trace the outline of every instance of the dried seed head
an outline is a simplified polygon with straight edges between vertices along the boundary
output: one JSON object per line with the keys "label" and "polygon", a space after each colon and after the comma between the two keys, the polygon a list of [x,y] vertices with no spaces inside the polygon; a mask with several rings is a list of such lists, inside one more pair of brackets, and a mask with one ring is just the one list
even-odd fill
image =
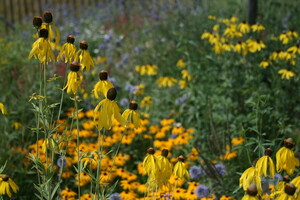
{"label": "dried seed head", "polygon": [[42,22],[42,17],[39,16],[35,16],[33,19],[33,26],[38,29],[40,26],[41,28]]}
{"label": "dried seed head", "polygon": [[78,72],[80,68],[80,64],[77,62],[73,61],[70,65],[70,70],[74,72]]}
{"label": "dried seed head", "polygon": [[108,79],[108,72],[103,70],[99,72],[99,79],[103,81]]}
{"label": "dried seed head", "polygon": [[1,177],[4,182],[5,180],[5,182],[9,180],[9,177],[8,176],[4,174],[5,175],[1,175],[3,176]]}
{"label": "dried seed head", "polygon": [[270,156],[272,155],[273,150],[269,148],[268,148],[266,149],[265,150],[265,155]]}
{"label": "dried seed head", "polygon": [[113,99],[114,101],[117,95],[117,92],[115,88],[112,88],[108,90],[107,95],[107,99],[108,99],[112,101]]}
{"label": "dried seed head", "polygon": [[287,183],[289,183],[291,180],[289,176],[287,175],[283,177],[283,181]]}
{"label": "dried seed head", "polygon": [[138,106],[138,103],[135,101],[130,101],[129,105],[129,109],[132,110],[137,110]]}
{"label": "dried seed head", "polygon": [[247,191],[246,191],[248,195],[252,196],[256,196],[258,193],[258,192],[257,188],[255,184],[251,184],[247,189]]}
{"label": "dried seed head", "polygon": [[154,155],[155,151],[154,149],[150,147],[150,148],[147,149],[147,153],[153,155]]}
{"label": "dried seed head", "polygon": [[68,37],[67,35],[67,43],[69,43],[74,44],[75,40],[74,36],[73,35],[69,35]]}
{"label": "dried seed head", "polygon": [[47,23],[51,23],[53,21],[53,17],[51,12],[47,11],[45,12],[44,13],[43,17],[45,22]]}
{"label": "dried seed head", "polygon": [[167,157],[169,152],[167,149],[163,149],[161,154],[163,155],[161,156]]}
{"label": "dried seed head", "polygon": [[296,191],[296,188],[294,184],[290,183],[286,184],[284,189],[285,193],[291,196],[293,196]]}
{"label": "dried seed head", "polygon": [[80,49],[85,50],[89,49],[88,48],[88,43],[85,41],[81,41],[79,45],[80,45]]}
{"label": "dried seed head", "polygon": [[285,139],[284,142],[284,146],[287,148],[291,149],[295,144],[292,138],[287,138],[289,139]]}
{"label": "dried seed head", "polygon": [[181,154],[178,158],[178,161],[183,162],[184,162],[184,158]]}
{"label": "dried seed head", "polygon": [[48,30],[46,29],[41,29],[39,32],[39,36],[40,38],[44,38],[47,39],[48,37]]}

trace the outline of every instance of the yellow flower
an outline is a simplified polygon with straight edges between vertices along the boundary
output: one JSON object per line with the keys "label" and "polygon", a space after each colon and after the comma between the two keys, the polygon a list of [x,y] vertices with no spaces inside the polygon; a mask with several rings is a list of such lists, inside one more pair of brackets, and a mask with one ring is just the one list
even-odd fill
{"label": "yellow flower", "polygon": [[286,69],[282,69],[278,71],[278,74],[282,74],[281,78],[284,79],[285,78],[289,80],[291,77],[295,76],[295,73]]}
{"label": "yellow flower", "polygon": [[[212,37],[212,33],[210,32],[204,32],[201,36],[202,41],[204,39],[208,39]],[[182,68],[185,68],[186,66],[183,60],[181,59],[179,60],[178,61],[176,65]]]}
{"label": "yellow flower", "polygon": [[94,110],[94,118],[95,120],[97,116],[98,118],[98,130],[101,130],[103,127],[107,129],[110,129],[112,125],[113,119],[116,119],[123,127],[126,123],[126,122],[123,118],[120,113],[120,110],[115,100],[117,93],[115,88],[112,88],[108,90],[107,94],[107,98],[103,100],[98,104]]}
{"label": "yellow flower", "polygon": [[126,121],[128,123],[133,123],[135,128],[138,128],[140,125],[141,124],[140,117],[139,113],[136,111],[138,106],[137,102],[133,101],[130,101],[129,108],[130,109],[126,109],[123,113],[122,116]]}
{"label": "yellow flower", "polygon": [[165,77],[167,76],[158,78],[156,82],[160,88],[165,87],[172,87],[177,81],[175,78],[171,77]]}
{"label": "yellow flower", "polygon": [[3,103],[0,102],[0,109],[2,113],[3,114],[7,114],[7,111]]}
{"label": "yellow flower", "polygon": [[67,43],[66,43],[61,47],[60,52],[57,58],[57,60],[61,60],[65,62],[66,63],[71,63],[71,61],[72,61],[74,57],[76,52],[76,48],[74,44],[75,39],[74,36],[70,35],[67,38]]}
{"label": "yellow flower", "polygon": [[181,68],[186,68],[186,64],[183,59],[179,59],[176,64],[176,66],[177,66]]}
{"label": "yellow flower", "polygon": [[136,72],[137,72],[141,75],[143,76],[144,75],[152,76],[157,74],[157,66],[155,65],[145,65],[141,66],[136,66],[135,68]]}
{"label": "yellow flower", "polygon": [[284,140],[284,147],[283,147],[277,151],[276,156],[276,168],[278,172],[284,170],[290,175],[292,175],[294,173],[295,167],[297,167],[300,165],[299,160],[295,157],[294,153],[291,149],[294,145],[292,138],[287,138],[289,139]]}
{"label": "yellow flower", "polygon": [[147,107],[149,108],[151,104],[152,106],[153,102],[150,96],[147,96],[143,98],[141,102],[141,106],[142,108]]}
{"label": "yellow flower", "polygon": [[250,31],[250,25],[245,21],[244,21],[238,25],[239,30],[243,33],[249,33]]}
{"label": "yellow flower", "polygon": [[[255,165],[258,171],[258,175],[262,175],[267,176],[269,174],[272,179],[274,177],[275,173],[275,167],[272,158],[269,156],[271,155],[273,151],[269,148],[268,147],[265,151],[265,156],[262,157],[257,161],[256,165]],[[269,173],[268,172],[269,170]]]}
{"label": "yellow flower", "polygon": [[22,126],[23,125],[19,122],[13,122],[11,125],[11,127],[15,129],[15,130],[19,130]]}
{"label": "yellow flower", "polygon": [[99,81],[94,85],[94,89],[93,90],[94,94],[97,99],[101,99],[100,98],[99,94],[103,94],[104,97],[106,97],[107,93],[108,90],[114,87],[112,83],[111,82],[107,80],[108,76],[108,75],[107,71],[100,71],[99,76],[100,81]]}
{"label": "yellow flower", "polygon": [[74,62],[73,61],[70,65],[71,72],[69,72],[68,77],[67,83],[63,90],[67,89],[67,93],[69,94],[73,93],[74,95],[76,94],[78,89],[79,89],[82,82],[83,77],[81,73],[79,72],[80,66],[78,63]]}
{"label": "yellow flower", "polygon": [[280,195],[276,197],[275,200],[294,200],[299,199],[295,197],[297,197],[296,191],[297,189],[294,184],[290,183],[287,183],[284,188],[284,190],[281,190],[274,193]]}
{"label": "yellow flower", "polygon": [[101,65],[99,64],[106,63],[107,62],[107,58],[105,56],[101,57],[103,56],[100,56],[96,58],[96,65]]}
{"label": "yellow flower", "polygon": [[32,45],[32,50],[30,51],[29,58],[35,57],[34,58],[39,60],[42,63],[47,63],[50,61],[55,60],[55,57],[51,49],[51,46],[48,39],[48,30],[46,29],[41,29],[39,32],[39,39],[36,40]]}
{"label": "yellow flower", "polygon": [[233,145],[234,146],[240,145],[240,144],[244,143],[245,139],[242,137],[236,137],[232,138],[231,142]]}
{"label": "yellow flower", "polygon": [[145,86],[144,84],[140,84],[136,86],[136,91],[135,89],[134,94],[138,95],[142,94],[140,95],[144,94],[144,90]]}
{"label": "yellow flower", "polygon": [[213,26],[213,31],[215,31],[219,30],[220,26],[221,25],[217,24]]}
{"label": "yellow flower", "polygon": [[154,156],[155,150],[153,148],[149,148],[147,151],[147,155],[144,159],[143,162],[143,166],[144,170],[147,174],[148,176],[155,177],[156,171],[158,170],[157,159],[155,155]]}
{"label": "yellow flower", "polygon": [[43,14],[44,23],[42,23],[41,28],[41,29],[44,28],[48,30],[49,34],[49,39],[51,43],[52,49],[58,49],[60,40],[60,33],[56,26],[54,25],[53,21],[53,17],[51,12],[47,11]]}
{"label": "yellow flower", "polygon": [[267,68],[269,66],[270,62],[266,60],[263,60],[259,65],[260,67]]}
{"label": "yellow flower", "polygon": [[300,43],[297,44],[297,45],[291,47],[286,51],[293,53],[291,54],[296,54],[296,53],[300,54]]}
{"label": "yellow flower", "polygon": [[252,31],[255,32],[259,32],[265,30],[265,27],[263,25],[259,24],[255,24],[251,26]]}
{"label": "yellow flower", "polygon": [[284,32],[280,34],[279,39],[282,43],[282,44],[286,44],[290,42],[292,39],[293,38]]}
{"label": "yellow flower", "polygon": [[12,195],[11,190],[15,193],[19,190],[19,188],[11,178],[6,175],[2,174],[0,174],[0,195],[4,195],[6,194],[11,198]]}
{"label": "yellow flower", "polygon": [[258,191],[255,185],[256,184],[252,184],[247,188],[246,192],[247,191],[246,193],[242,199],[243,200],[258,200],[257,193],[258,195]]}
{"label": "yellow flower", "polygon": [[88,48],[88,43],[86,41],[82,41],[81,43],[80,41],[80,50],[78,50],[75,56],[75,61],[80,63],[81,67],[82,65],[82,69],[83,71],[86,67],[88,71],[89,69],[90,71],[90,66],[96,67],[95,66],[95,65],[92,58],[91,57],[89,51],[87,50]]}
{"label": "yellow flower", "polygon": [[218,18],[215,16],[210,15],[209,14],[208,19],[216,20]]}
{"label": "yellow flower", "polygon": [[191,76],[187,70],[183,70],[181,71],[182,77],[182,79],[187,79],[189,82],[191,80]]}
{"label": "yellow flower", "polygon": [[183,156],[179,156],[178,158],[178,162],[176,163],[174,167],[173,174],[179,178],[183,178],[185,177],[189,179],[189,177],[190,177],[188,172],[185,166],[184,160]]}
{"label": "yellow flower", "polygon": [[249,186],[253,183],[257,186],[258,190],[258,191],[262,191],[261,184],[261,179],[259,173],[258,175],[258,171],[255,167],[251,167],[247,169],[246,169],[241,176],[239,181],[240,183],[239,185],[246,191]]}
{"label": "yellow flower", "polygon": [[238,53],[242,53],[240,54],[245,55],[248,53],[248,47],[246,43],[244,42],[239,41],[234,47],[234,51]]}
{"label": "yellow flower", "polygon": [[161,155],[159,156],[157,156],[158,175],[159,179],[158,180],[158,187],[161,188],[162,188],[163,185],[167,186],[168,185],[168,181],[170,178],[172,174],[172,165],[169,161],[167,157],[168,155],[168,151],[167,149],[163,149]]}
{"label": "yellow flower", "polygon": [[249,51],[253,53],[258,52],[256,51],[260,51],[264,48],[266,48],[265,44],[260,40],[258,40],[248,39],[246,42],[248,46]]}

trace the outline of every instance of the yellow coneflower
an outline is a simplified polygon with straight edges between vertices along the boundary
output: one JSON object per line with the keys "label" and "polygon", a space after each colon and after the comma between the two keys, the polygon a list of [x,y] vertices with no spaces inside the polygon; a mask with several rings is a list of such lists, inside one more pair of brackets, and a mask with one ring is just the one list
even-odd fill
{"label": "yellow coneflower", "polygon": [[79,62],[82,67],[82,71],[83,70],[86,68],[88,70],[90,70],[90,66],[96,67],[95,66],[94,62],[89,52],[87,49],[88,49],[88,43],[86,41],[82,41],[81,43],[80,41],[80,50],[78,50],[75,56],[75,61]]}
{"label": "yellow coneflower", "polygon": [[192,78],[188,71],[187,70],[183,70],[181,71],[182,77],[182,79],[186,79],[186,80],[190,81]]}
{"label": "yellow coneflower", "polygon": [[284,170],[290,175],[294,173],[295,169],[295,167],[298,167],[300,163],[299,164],[299,160],[295,157],[294,153],[291,149],[294,145],[293,139],[291,138],[287,138],[289,139],[284,140],[284,147],[283,147],[277,151],[276,156],[276,168],[278,172]]}
{"label": "yellow coneflower", "polygon": [[136,72],[137,72],[141,75],[143,76],[144,75],[152,76],[157,74],[157,68],[159,68],[155,65],[143,65],[141,66],[136,66],[135,68]]}
{"label": "yellow coneflower", "polygon": [[158,183],[158,187],[161,188],[163,187],[161,186],[169,186],[169,182],[168,182],[172,174],[172,165],[169,161],[167,157],[169,152],[167,149],[163,149],[161,155],[159,156],[157,156],[158,174],[159,178]]}
{"label": "yellow coneflower", "polygon": [[47,38],[48,38],[48,30],[46,29],[41,29],[39,32],[39,39],[36,40],[32,45],[32,50],[30,51],[29,58],[35,57],[34,58],[39,60],[42,63],[47,63],[50,61],[55,60],[55,57],[51,49],[51,46]]}
{"label": "yellow coneflower", "polygon": [[156,172],[158,169],[158,165],[156,156],[153,154],[155,154],[155,150],[153,148],[149,148],[147,151],[147,155],[144,159],[143,162],[143,166],[144,170],[147,174],[148,176],[155,177]]}
{"label": "yellow coneflower", "polygon": [[75,55],[76,51],[76,48],[74,44],[75,39],[74,36],[70,35],[67,38],[67,43],[64,44],[61,48],[59,55],[58,54],[57,60],[61,60],[65,62],[66,63],[70,63],[73,59]]}
{"label": "yellow coneflower", "polygon": [[265,30],[265,27],[263,25],[259,24],[255,24],[251,26],[251,28],[253,32],[257,32]]}
{"label": "yellow coneflower", "polygon": [[120,110],[115,99],[117,95],[117,92],[115,88],[112,88],[108,90],[107,94],[107,98],[103,100],[95,107],[94,112],[94,118],[95,120],[98,116],[98,130],[101,130],[103,127],[107,129],[110,129],[112,125],[113,119],[116,119],[123,127],[126,123],[126,122],[120,113]]}
{"label": "yellow coneflower", "polygon": [[164,76],[166,77],[162,77],[158,78],[156,82],[160,88],[165,87],[172,87],[177,81],[175,78],[171,77]]}
{"label": "yellow coneflower", "polygon": [[0,110],[2,113],[3,114],[7,114],[7,111],[3,103],[0,102]]}
{"label": "yellow coneflower", "polygon": [[186,64],[183,59],[179,59],[176,64],[176,66],[177,66],[181,68],[186,68]]}
{"label": "yellow coneflower", "polygon": [[242,199],[243,200],[258,200],[257,193],[258,195],[258,191],[257,188],[255,184],[252,184],[247,188],[246,193]]}
{"label": "yellow coneflower", "polygon": [[179,156],[178,158],[178,162],[176,163],[174,167],[173,174],[179,178],[183,178],[185,177],[189,179],[189,177],[190,177],[188,172],[186,168],[184,163],[184,159],[183,156]]}
{"label": "yellow coneflower", "polygon": [[67,89],[67,92],[68,94],[73,93],[75,95],[80,87],[83,78],[81,73],[79,72],[80,68],[80,67],[79,63],[75,62],[72,62],[70,65],[70,70],[71,70],[68,75],[68,78],[66,86],[62,89],[64,90]]}
{"label": "yellow coneflower", "polygon": [[248,47],[246,43],[241,41],[237,41],[239,42],[235,45],[233,50],[238,53],[242,53],[240,54],[245,55],[248,53]]}
{"label": "yellow coneflower", "polygon": [[270,177],[273,178],[275,174],[275,167],[272,158],[270,157],[273,151],[272,149],[268,148],[265,151],[265,156],[261,157],[256,163],[256,165],[255,165],[258,171],[258,175],[262,175],[267,176],[269,174]]}
{"label": "yellow coneflower", "polygon": [[248,46],[248,50],[252,53],[254,53],[258,51],[260,51],[264,48],[266,48],[266,45],[260,40],[258,40],[248,39],[246,42]]}
{"label": "yellow coneflower", "polygon": [[281,79],[287,79],[288,80],[292,77],[296,75],[295,73],[289,70],[286,69],[282,69],[278,71],[278,74],[281,74]]}
{"label": "yellow coneflower", "polygon": [[289,183],[285,185],[284,190],[281,190],[277,192],[274,193],[279,194],[279,196],[274,200],[295,200],[297,199],[296,192],[297,189],[294,184],[290,183]]}
{"label": "yellow coneflower", "polygon": [[257,186],[258,191],[261,192],[262,190],[261,182],[261,178],[256,168],[257,167],[251,167],[245,170],[241,176],[239,182],[240,180],[240,187],[244,187],[242,188],[246,191],[249,186],[253,183]]}
{"label": "yellow coneflower", "polygon": [[127,124],[132,123],[133,123],[135,128],[138,128],[140,125],[141,124],[140,117],[139,113],[136,111],[138,107],[138,105],[136,101],[130,101],[129,105],[129,109],[127,109],[123,112],[122,117],[126,120]]}
{"label": "yellow coneflower", "polygon": [[106,97],[107,93],[108,90],[114,87],[112,83],[106,79],[108,79],[108,72],[106,71],[100,71],[99,76],[100,81],[99,81],[94,85],[94,89],[93,90],[94,94],[97,99],[100,99],[100,94],[103,94],[104,97]]}
{"label": "yellow coneflower", "polygon": [[15,193],[19,190],[19,188],[16,184],[11,178],[4,174],[0,174],[0,195],[4,195],[6,194],[11,198],[12,195],[11,190]]}
{"label": "yellow coneflower", "polygon": [[60,40],[60,33],[56,26],[54,25],[53,21],[53,17],[51,12],[47,11],[43,13],[44,24],[43,22],[42,27],[47,29],[49,33],[49,38],[51,45],[52,49],[58,49],[58,47]]}
{"label": "yellow coneflower", "polygon": [[266,69],[270,64],[270,62],[266,60],[262,60],[264,61],[260,61],[262,62],[258,65],[261,67],[265,68]]}
{"label": "yellow coneflower", "polygon": [[243,33],[249,33],[250,31],[250,25],[245,21],[244,21],[238,25],[239,30]]}
{"label": "yellow coneflower", "polygon": [[291,182],[293,184],[300,190],[300,175],[298,175],[298,176],[294,178]]}

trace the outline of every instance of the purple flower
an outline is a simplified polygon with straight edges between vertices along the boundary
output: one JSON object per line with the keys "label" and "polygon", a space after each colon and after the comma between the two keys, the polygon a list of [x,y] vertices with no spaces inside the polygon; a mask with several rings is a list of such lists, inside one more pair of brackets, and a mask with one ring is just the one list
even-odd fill
{"label": "purple flower", "polygon": [[261,181],[261,184],[263,193],[268,193],[269,194],[270,193],[269,188],[269,184],[267,180],[263,178]]}
{"label": "purple flower", "polygon": [[125,106],[129,104],[129,100],[126,98],[122,98],[120,101],[120,105],[123,106]]}
{"label": "purple flower", "polygon": [[59,167],[65,167],[67,163],[66,159],[64,157],[60,157],[59,159],[58,157],[57,164]]}
{"label": "purple flower", "polygon": [[216,164],[215,166],[216,170],[219,175],[224,176],[226,175],[226,169],[224,165],[222,164]]}
{"label": "purple flower", "polygon": [[109,34],[105,34],[107,35],[104,35],[104,40],[107,44],[109,42],[113,39],[113,35]]}
{"label": "purple flower", "polygon": [[283,180],[283,178],[281,174],[277,173],[274,175],[274,181],[278,181],[278,182]]}
{"label": "purple flower", "polygon": [[125,90],[131,93],[134,93],[136,90],[137,89],[136,86],[129,84],[128,84],[125,86]]}
{"label": "purple flower", "polygon": [[202,184],[201,184],[195,189],[195,193],[198,198],[203,198],[208,196],[209,195],[209,191],[208,187]]}
{"label": "purple flower", "polygon": [[120,194],[118,193],[113,193],[109,196],[109,200],[121,200]]}
{"label": "purple flower", "polygon": [[189,171],[189,172],[191,179],[195,179],[200,178],[200,177],[203,173],[202,169],[200,167],[196,166],[192,166]]}

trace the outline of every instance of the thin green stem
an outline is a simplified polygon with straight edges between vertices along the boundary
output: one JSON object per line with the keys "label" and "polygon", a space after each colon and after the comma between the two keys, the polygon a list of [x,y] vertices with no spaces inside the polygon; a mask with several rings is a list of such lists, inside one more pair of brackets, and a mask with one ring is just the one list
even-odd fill
{"label": "thin green stem", "polygon": [[[61,98],[60,103],[58,116],[57,120],[61,119],[60,118],[62,107],[64,95],[64,91],[62,88]],[[63,87],[62,87],[63,89],[66,84],[67,78],[67,76],[65,75]],[[69,64],[66,64],[66,69],[68,65]]]}

